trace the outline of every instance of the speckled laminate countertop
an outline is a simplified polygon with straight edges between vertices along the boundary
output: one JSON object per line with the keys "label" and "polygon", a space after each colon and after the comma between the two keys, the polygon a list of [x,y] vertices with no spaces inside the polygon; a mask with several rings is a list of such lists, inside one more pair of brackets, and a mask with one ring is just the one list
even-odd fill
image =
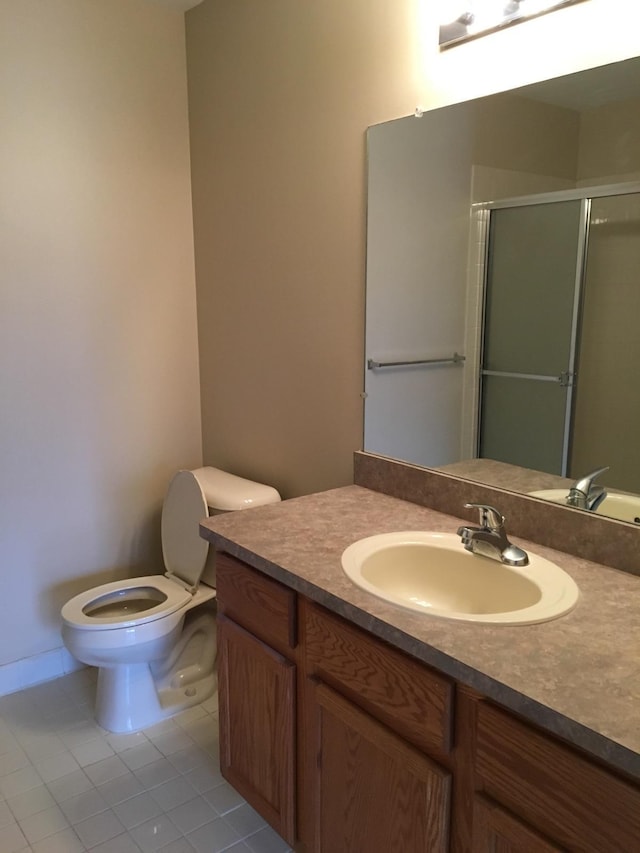
{"label": "speckled laminate countertop", "polygon": [[456,532],[460,519],[357,486],[349,486],[254,509],[212,517],[201,524],[201,534],[224,550],[405,651],[636,778],[640,780],[640,578],[511,536],[514,542],[557,563],[574,578],[580,589],[580,600],[573,611],[560,619],[532,626],[492,626],[441,619],[405,610],[375,597],[355,586],[342,571],[340,557],[345,547],[359,538],[385,532],[414,529]]}

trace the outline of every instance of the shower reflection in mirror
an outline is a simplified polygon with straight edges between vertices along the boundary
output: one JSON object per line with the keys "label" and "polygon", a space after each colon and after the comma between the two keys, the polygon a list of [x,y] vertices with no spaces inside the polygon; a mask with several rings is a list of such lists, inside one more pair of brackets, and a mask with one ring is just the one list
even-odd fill
{"label": "shower reflection in mirror", "polygon": [[483,321],[469,327],[483,332],[468,339],[472,361],[476,353],[477,399],[467,412],[478,453],[469,454],[573,478],[591,469],[606,449],[606,463],[612,468],[607,482],[618,489],[634,491],[640,482],[640,452],[628,452],[637,445],[637,430],[640,419],[640,399],[634,391],[640,359],[640,289],[637,285],[637,272],[640,267],[640,186],[624,185],[588,191],[571,191],[476,206],[475,214],[483,229],[476,248],[484,269],[483,298],[474,308],[484,314]]}

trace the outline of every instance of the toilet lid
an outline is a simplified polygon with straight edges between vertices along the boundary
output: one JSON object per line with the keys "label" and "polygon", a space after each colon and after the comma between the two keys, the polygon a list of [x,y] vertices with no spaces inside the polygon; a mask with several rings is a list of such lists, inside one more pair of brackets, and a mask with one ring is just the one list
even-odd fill
{"label": "toilet lid", "polygon": [[68,626],[94,630],[123,628],[150,622],[168,615],[183,607],[192,599],[192,595],[175,582],[160,575],[153,575],[122,580],[101,585],[88,590],[75,596],[64,605],[61,612],[62,619]]}
{"label": "toilet lid", "polygon": [[207,560],[209,545],[199,534],[199,522],[209,516],[206,498],[197,479],[190,470],[181,470],[175,474],[169,485],[162,512],[161,531],[162,547],[165,567],[168,573],[175,575],[192,588],[198,585]]}

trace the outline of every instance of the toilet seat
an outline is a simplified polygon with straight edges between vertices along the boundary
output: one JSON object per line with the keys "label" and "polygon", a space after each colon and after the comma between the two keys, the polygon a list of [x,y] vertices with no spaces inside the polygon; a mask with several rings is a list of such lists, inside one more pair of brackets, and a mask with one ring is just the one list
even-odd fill
{"label": "toilet seat", "polygon": [[[68,601],[62,608],[61,615],[66,625],[87,630],[100,630],[119,629],[141,625],[167,616],[182,608],[192,600],[193,596],[178,583],[161,575],[152,575],[122,580],[101,585],[77,595]],[[125,605],[125,612],[115,615],[99,615],[100,605],[120,601]],[[143,601],[154,601],[158,602],[148,608],[126,611],[126,602]]]}
{"label": "toilet seat", "polygon": [[75,596],[64,605],[61,612],[62,620],[68,627],[91,631],[106,631],[141,627],[215,595],[212,591],[198,595],[199,584],[209,550],[209,544],[199,536],[198,522],[209,514],[206,500],[199,482],[191,471],[180,471],[173,477],[164,501],[161,524],[161,536],[166,574],[133,578],[100,585]]}

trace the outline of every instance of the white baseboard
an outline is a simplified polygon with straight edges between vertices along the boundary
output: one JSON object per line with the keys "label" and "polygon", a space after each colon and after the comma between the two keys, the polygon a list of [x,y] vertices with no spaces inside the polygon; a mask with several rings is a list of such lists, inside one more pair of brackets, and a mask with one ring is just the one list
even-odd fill
{"label": "white baseboard", "polygon": [[0,696],[4,696],[35,685],[56,678],[84,667],[84,665],[71,656],[65,646],[0,666]]}

